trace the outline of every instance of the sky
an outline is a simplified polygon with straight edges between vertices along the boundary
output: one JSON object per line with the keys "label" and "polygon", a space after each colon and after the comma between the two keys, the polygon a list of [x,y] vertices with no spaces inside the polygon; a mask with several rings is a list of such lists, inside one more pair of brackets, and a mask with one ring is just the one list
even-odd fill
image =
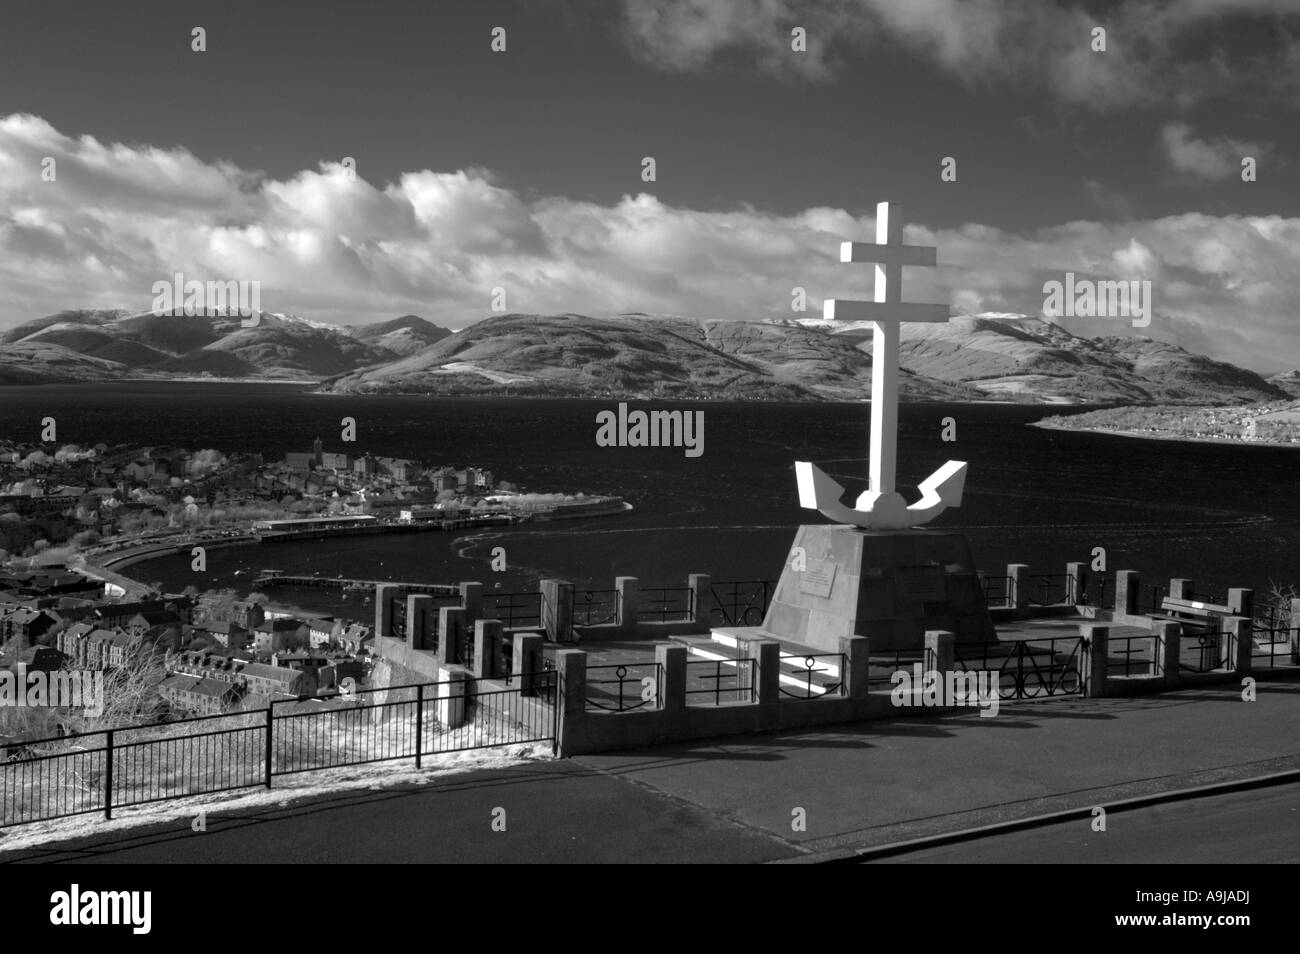
{"label": "sky", "polygon": [[[947,301],[957,312],[1042,314],[1048,280],[1150,280],[1153,320],[1143,329],[1117,318],[1072,318],[1066,327],[1085,335],[1142,334],[1268,373],[1300,366],[1300,192],[1296,159],[1300,94],[1300,0],[1023,0],[543,0],[451,2],[155,2],[9,5],[0,15],[0,330],[68,308],[149,309],[154,283],[181,271],[186,279],[259,281],[263,308],[335,323],[364,323],[413,313],[456,329],[493,312],[657,313],[752,319],[815,317],[824,297],[871,297],[872,267],[838,262],[841,240],[873,241],[875,202],[901,202],[909,243],[937,245],[939,267],[908,269],[903,292],[910,301]],[[792,312],[795,287],[806,289],[808,313]],[[193,28],[205,29],[205,51],[193,50]],[[1242,159],[1254,160],[1254,181],[1242,181]],[[493,29],[504,29],[505,51],[493,51]]]}

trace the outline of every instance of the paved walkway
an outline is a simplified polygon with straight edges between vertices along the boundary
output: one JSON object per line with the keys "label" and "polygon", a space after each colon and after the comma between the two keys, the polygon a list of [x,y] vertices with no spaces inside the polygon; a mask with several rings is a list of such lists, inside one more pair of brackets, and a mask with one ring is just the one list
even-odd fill
{"label": "paved walkway", "polygon": [[[184,822],[86,838],[40,850],[0,854],[0,859],[187,863],[279,861],[596,861],[669,862],[782,860],[845,848],[877,845],[1211,782],[1253,777],[1300,766],[1300,680],[1259,683],[1258,702],[1241,702],[1240,690],[1229,684],[1135,699],[1061,700],[1003,705],[997,717],[982,718],[974,711],[943,717],[915,715],[830,729],[731,738],[469,773],[419,787],[352,791],[261,810],[209,815],[207,833],[192,833]],[[492,809],[506,808],[506,832],[492,831]],[[806,823],[803,831],[791,826],[799,808]]]}

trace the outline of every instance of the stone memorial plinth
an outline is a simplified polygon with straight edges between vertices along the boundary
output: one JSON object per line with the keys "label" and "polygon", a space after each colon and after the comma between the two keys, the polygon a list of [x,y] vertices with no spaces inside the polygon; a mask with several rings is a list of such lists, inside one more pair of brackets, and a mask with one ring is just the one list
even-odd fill
{"label": "stone memorial plinth", "polygon": [[962,533],[938,530],[867,530],[848,525],[804,525],[799,528],[791,551],[799,556],[786,562],[762,627],[769,636],[830,652],[840,652],[840,638],[856,635],[869,637],[871,652],[923,648],[926,630],[947,630],[956,634],[958,642],[982,642],[997,639],[967,540]]}

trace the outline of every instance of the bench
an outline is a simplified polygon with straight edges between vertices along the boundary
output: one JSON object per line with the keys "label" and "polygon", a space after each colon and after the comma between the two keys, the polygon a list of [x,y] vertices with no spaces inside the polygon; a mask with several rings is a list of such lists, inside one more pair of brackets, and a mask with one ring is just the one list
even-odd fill
{"label": "bench", "polygon": [[1200,625],[1210,629],[1218,629],[1223,618],[1235,615],[1231,607],[1223,605],[1172,597],[1166,597],[1161,601],[1160,612],[1152,615],[1151,619],[1162,619],[1176,622]]}

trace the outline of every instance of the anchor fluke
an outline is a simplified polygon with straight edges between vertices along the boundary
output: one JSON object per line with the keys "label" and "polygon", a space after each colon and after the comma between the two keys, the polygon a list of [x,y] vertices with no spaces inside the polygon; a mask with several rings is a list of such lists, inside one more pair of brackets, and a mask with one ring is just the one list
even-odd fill
{"label": "anchor fluke", "polygon": [[945,509],[961,505],[967,462],[950,461],[920,484],[921,499],[909,507],[902,496],[894,492],[862,494],[855,509],[841,502],[845,492],[840,484],[811,462],[796,461],[800,506],[817,510],[832,520],[869,529],[902,529],[927,523]]}

